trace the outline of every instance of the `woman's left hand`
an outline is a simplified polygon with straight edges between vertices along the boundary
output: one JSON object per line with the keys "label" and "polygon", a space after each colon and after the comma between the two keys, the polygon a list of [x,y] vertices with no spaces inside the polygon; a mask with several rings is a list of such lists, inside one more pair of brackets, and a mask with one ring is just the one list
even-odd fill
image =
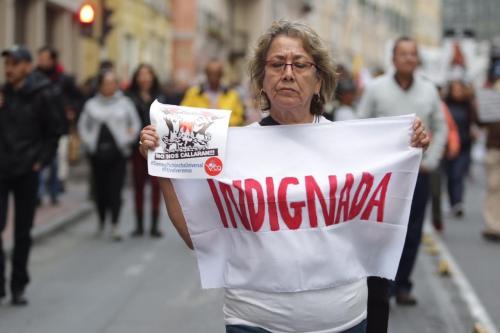
{"label": "woman's left hand", "polygon": [[413,132],[411,144],[412,147],[422,148],[425,150],[427,149],[430,143],[430,139],[429,135],[426,130],[424,125],[420,119],[417,116],[413,125]]}

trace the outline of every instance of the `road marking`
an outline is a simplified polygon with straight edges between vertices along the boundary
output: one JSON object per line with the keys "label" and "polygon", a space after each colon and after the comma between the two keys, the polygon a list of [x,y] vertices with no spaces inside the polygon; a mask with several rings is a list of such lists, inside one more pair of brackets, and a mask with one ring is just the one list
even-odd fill
{"label": "road marking", "polygon": [[[452,274],[451,277],[453,281],[458,287],[460,295],[465,302],[473,318],[478,322],[486,329],[488,333],[499,333],[499,332],[488,313],[486,309],[475,292],[471,284],[453,257],[445,244],[441,239],[441,237],[430,227],[425,229],[426,233],[431,234],[441,251],[441,257],[448,262]],[[426,223],[427,227],[430,224]]]}
{"label": "road marking", "polygon": [[143,273],[143,272],[145,268],[144,266],[139,264],[140,265],[134,265],[127,267],[127,268],[124,273],[125,276],[137,276]]}
{"label": "road marking", "polygon": [[150,251],[148,252],[146,252],[143,256],[143,260],[147,262],[149,262],[153,260],[155,256],[154,252]]}

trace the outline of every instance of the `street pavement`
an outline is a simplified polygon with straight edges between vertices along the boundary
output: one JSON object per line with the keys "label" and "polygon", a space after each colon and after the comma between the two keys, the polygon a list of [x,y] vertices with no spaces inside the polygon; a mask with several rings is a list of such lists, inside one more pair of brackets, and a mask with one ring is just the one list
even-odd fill
{"label": "street pavement", "polygon": [[470,174],[467,180],[465,196],[465,218],[454,218],[448,215],[445,225],[446,230],[441,238],[446,245],[470,283],[474,291],[492,320],[498,332],[500,325],[500,243],[487,242],[482,238],[481,233],[484,227],[483,210],[486,184],[484,170],[481,164],[477,163],[472,166]]}
{"label": "street pavement", "polygon": [[[201,290],[195,255],[184,246],[163,213],[165,238],[158,240],[148,238],[134,239],[127,236],[122,242],[112,242],[108,236],[99,237],[95,235],[96,223],[95,213],[83,218],[81,222],[43,239],[35,245],[31,259],[31,269],[33,281],[28,290],[31,303],[27,308],[14,308],[5,303],[0,308],[0,333],[56,333],[60,332],[91,333],[133,332],[154,333],[167,332],[190,333],[202,332],[207,333],[223,332],[222,295],[220,290]],[[459,289],[454,282],[453,277],[442,277],[437,273],[440,256],[422,249],[414,275],[415,291],[420,303],[415,307],[400,307],[391,303],[390,333],[432,332],[471,333],[474,321]],[[460,221],[448,219],[443,239],[483,302],[488,312],[497,321],[500,316],[498,290],[499,265],[497,257],[500,246],[483,242],[479,235],[481,225],[479,210],[474,200],[481,200],[480,193],[484,185],[477,180],[469,189],[466,218]],[[127,235],[133,227],[132,194],[128,189],[124,194],[125,199],[121,225],[123,233]]]}

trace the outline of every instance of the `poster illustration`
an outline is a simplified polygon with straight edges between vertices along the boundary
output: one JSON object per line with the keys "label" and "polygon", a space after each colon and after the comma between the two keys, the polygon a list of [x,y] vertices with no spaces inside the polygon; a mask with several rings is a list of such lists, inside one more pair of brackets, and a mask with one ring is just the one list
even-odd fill
{"label": "poster illustration", "polygon": [[225,152],[230,112],[226,110],[205,109],[163,104],[156,101],[152,104],[150,111],[151,124],[155,126],[160,139],[160,144],[157,149],[148,153],[148,170],[150,175],[166,178],[193,178],[198,179],[218,177],[223,174]]}

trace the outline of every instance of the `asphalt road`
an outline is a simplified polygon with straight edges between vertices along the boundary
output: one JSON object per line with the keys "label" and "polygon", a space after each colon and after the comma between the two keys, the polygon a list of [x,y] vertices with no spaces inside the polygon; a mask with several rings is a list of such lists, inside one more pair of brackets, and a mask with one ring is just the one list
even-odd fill
{"label": "asphalt road", "polygon": [[480,236],[484,226],[483,211],[485,192],[485,179],[484,170],[481,164],[474,164],[466,183],[465,202],[465,217],[460,219],[452,217],[448,214],[442,239],[460,267],[486,311],[496,327],[497,331],[500,327],[500,243],[489,243]]}

